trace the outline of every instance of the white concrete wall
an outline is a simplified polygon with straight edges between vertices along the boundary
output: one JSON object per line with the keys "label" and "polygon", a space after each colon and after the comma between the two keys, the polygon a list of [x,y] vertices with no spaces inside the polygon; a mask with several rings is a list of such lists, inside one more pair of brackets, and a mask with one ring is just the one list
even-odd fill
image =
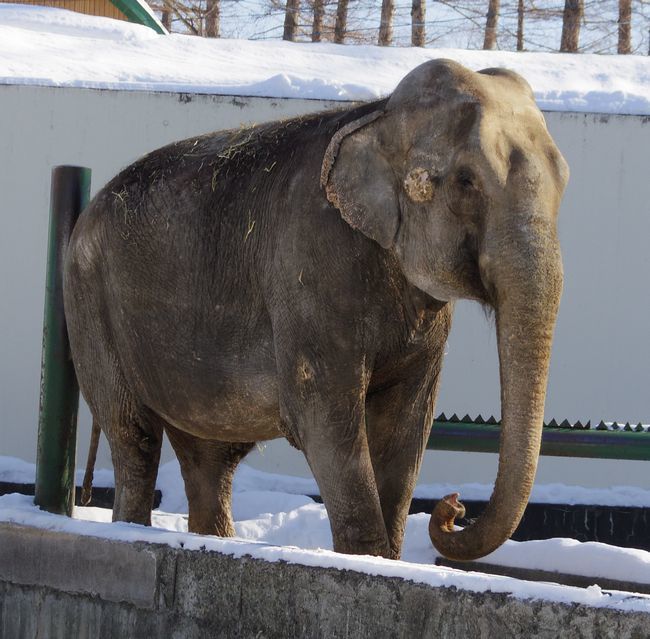
{"label": "white concrete wall", "polygon": [[[74,164],[92,167],[92,194],[122,168],[143,154],[172,141],[215,130],[238,127],[243,124],[284,118],[313,110],[336,107],[339,103],[163,93],[127,92],[0,85],[0,318],[0,455],[16,456],[31,461],[35,459],[40,370],[40,357],[51,167],[63,164]],[[79,432],[79,459],[84,462],[88,444],[89,414],[83,409]],[[111,464],[104,441],[98,460],[99,467]]]}
{"label": "white concrete wall", "polygon": [[[0,212],[2,216],[0,239],[0,453],[34,460],[37,416],[43,293],[50,171],[57,164],[80,164],[93,168],[93,193],[122,167],[140,155],[170,141],[196,134],[336,106],[332,103],[313,101],[7,86],[0,86]],[[644,327],[650,312],[649,286],[650,254],[646,245],[650,232],[650,119],[642,117],[547,113],[547,124],[571,167],[572,177],[561,212],[560,229],[565,265],[565,290],[556,335],[547,403],[547,418],[608,419],[650,422],[649,378],[650,340]],[[448,349],[437,412],[499,414],[499,395],[495,336],[481,310],[469,304],[459,304]],[[560,458],[542,458],[539,480],[601,485],[630,484],[649,486],[647,464],[640,462],[573,461]],[[425,481],[492,481],[496,467],[494,454],[428,453],[423,475]],[[278,440],[248,457],[258,467],[301,473],[306,468],[300,455]],[[88,414],[82,412],[78,456],[84,458],[88,439]],[[110,463],[104,446],[98,465]]]}

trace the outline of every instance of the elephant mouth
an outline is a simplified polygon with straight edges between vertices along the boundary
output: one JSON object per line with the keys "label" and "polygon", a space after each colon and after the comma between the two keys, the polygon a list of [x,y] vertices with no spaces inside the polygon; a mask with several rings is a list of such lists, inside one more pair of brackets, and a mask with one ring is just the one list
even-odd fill
{"label": "elephant mouth", "polygon": [[479,303],[491,312],[496,308],[496,290],[484,279],[479,266],[479,257],[478,238],[468,233],[465,237],[461,246],[462,262],[459,268],[464,288],[462,292],[461,297],[465,299],[469,299]]}

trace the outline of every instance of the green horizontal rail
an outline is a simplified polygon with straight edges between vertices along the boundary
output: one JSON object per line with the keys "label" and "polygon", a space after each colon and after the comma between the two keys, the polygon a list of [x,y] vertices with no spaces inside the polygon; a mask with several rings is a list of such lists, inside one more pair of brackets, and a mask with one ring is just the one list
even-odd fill
{"label": "green horizontal rail", "polygon": [[[625,430],[608,430],[545,427],[542,436],[541,455],[548,456],[572,457],[604,459],[639,460],[645,461],[650,460],[650,432],[632,432]],[[427,450],[445,450],[449,451],[499,453],[500,425],[478,424],[462,422],[441,422],[435,421],[427,445]]]}

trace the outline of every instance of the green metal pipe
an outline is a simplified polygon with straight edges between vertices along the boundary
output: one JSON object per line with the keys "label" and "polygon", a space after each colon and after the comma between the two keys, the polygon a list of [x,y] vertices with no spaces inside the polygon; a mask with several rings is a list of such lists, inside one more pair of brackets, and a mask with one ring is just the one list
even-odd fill
{"label": "green metal pipe", "polygon": [[[568,428],[553,428],[545,426],[542,434],[541,455],[552,456],[650,461],[650,432],[633,432],[625,430],[607,430]],[[441,422],[435,421],[427,445],[428,450],[439,450],[499,453],[500,426],[462,422]]]}
{"label": "green metal pipe", "polygon": [[42,509],[53,513],[71,515],[74,504],[76,437],[79,390],[70,351],[63,306],[63,267],[68,243],[77,218],[89,200],[91,171],[87,167],[59,166],[52,170],[51,192],[43,334],[35,502]]}

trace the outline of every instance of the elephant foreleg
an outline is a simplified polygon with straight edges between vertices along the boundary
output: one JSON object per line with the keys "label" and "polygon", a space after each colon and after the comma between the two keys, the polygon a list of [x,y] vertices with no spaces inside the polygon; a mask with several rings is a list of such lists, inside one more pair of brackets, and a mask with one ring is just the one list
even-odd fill
{"label": "elephant foreleg", "polygon": [[147,525],[151,525],[151,514],[162,443],[163,427],[162,421],[146,408],[134,409],[128,400],[120,405],[119,413],[111,424],[107,433],[115,474],[115,496],[113,508],[113,521],[125,521]]}
{"label": "elephant foreleg", "polygon": [[188,528],[190,532],[227,537],[235,536],[232,514],[232,482],[237,465],[253,447],[255,443],[232,443],[201,439],[169,426],[165,430],[179,460],[189,506],[189,515]]}
{"label": "elephant foreleg", "polygon": [[395,558],[400,557],[409,508],[419,472],[432,420],[434,393],[421,387],[415,395],[407,390],[409,383],[403,383],[368,398],[366,405],[370,451],[384,519],[390,542],[391,556]]}
{"label": "elephant foreleg", "polygon": [[353,365],[347,353],[337,367],[335,350],[322,349],[328,353],[327,361],[306,347],[295,353],[288,349],[278,355],[280,378],[280,404],[285,426],[304,453],[317,482],[329,517],[335,551],[354,554],[369,554],[390,557],[390,551],[366,436],[364,403],[365,397],[365,373],[361,364]]}
{"label": "elephant foreleg", "polygon": [[387,534],[382,515],[378,492],[374,479],[370,457],[364,432],[347,438],[329,430],[325,442],[319,437],[308,438],[304,449],[308,462],[317,481],[329,517],[335,551],[352,554],[365,554],[392,557]]}

